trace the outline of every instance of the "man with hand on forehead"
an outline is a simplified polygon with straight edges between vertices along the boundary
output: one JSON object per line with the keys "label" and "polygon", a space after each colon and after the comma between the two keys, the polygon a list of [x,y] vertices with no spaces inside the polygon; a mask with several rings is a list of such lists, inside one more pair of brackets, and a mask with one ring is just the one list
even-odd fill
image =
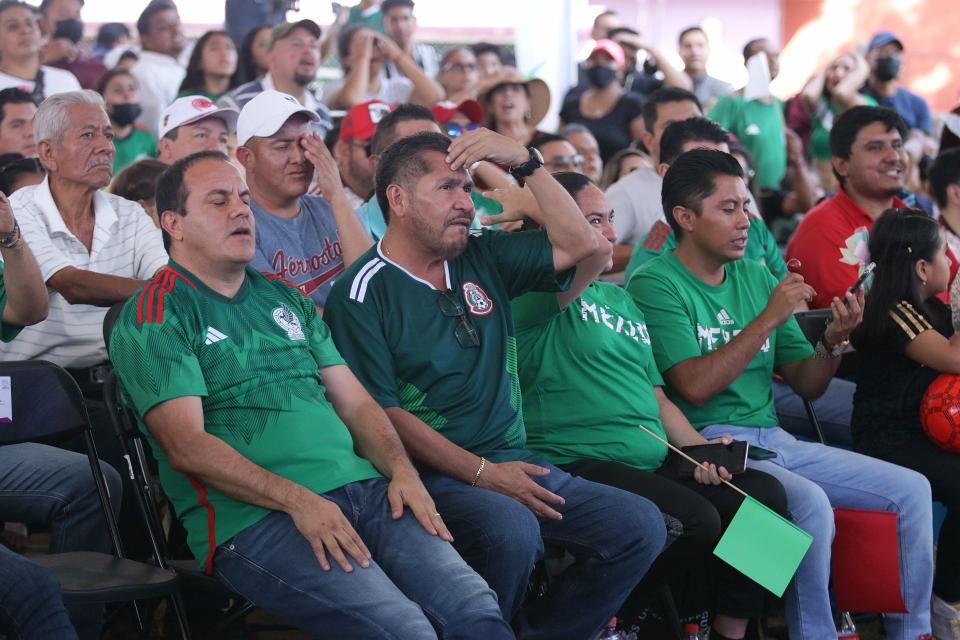
{"label": "man with hand on forehead", "polygon": [[[578,265],[610,254],[609,242],[601,244],[569,194],[544,169],[541,154],[488,129],[467,132],[452,142],[440,133],[421,133],[398,140],[381,155],[376,176],[377,198],[390,223],[383,238],[338,279],[327,302],[326,313],[336,344],[359,379],[390,417],[455,539],[455,547],[496,592],[505,619],[515,618],[534,564],[546,543],[565,548],[576,558],[541,597],[522,609],[513,621],[522,637],[587,639],[595,636],[614,614],[663,547],[666,535],[663,517],[651,502],[638,496],[571,476],[527,450],[517,369],[517,351],[509,300],[526,292],[566,290]],[[537,219],[543,230],[513,233],[487,230],[469,231],[475,213],[467,167],[483,159],[510,168],[513,176],[528,185],[544,214]],[[511,217],[504,215],[487,218],[493,224]]]}
{"label": "man with hand on forehead", "polygon": [[[250,205],[257,224],[256,252],[251,265],[262,272],[274,274],[290,282],[322,309],[336,276],[371,246],[372,242],[363,229],[346,195],[335,162],[321,139],[310,127],[321,119],[315,111],[303,107],[293,96],[270,90],[257,95],[242,110],[239,118],[237,159],[244,168],[251,197]],[[316,171],[318,194],[307,193]]]}

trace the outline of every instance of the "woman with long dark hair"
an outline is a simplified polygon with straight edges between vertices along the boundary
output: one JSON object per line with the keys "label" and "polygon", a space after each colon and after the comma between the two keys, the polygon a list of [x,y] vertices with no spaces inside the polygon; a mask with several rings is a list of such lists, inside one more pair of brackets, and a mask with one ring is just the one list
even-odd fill
{"label": "woman with long dark hair", "polygon": [[180,86],[178,97],[193,95],[201,95],[215,101],[236,86],[235,78],[238,62],[237,50],[228,32],[220,30],[205,32],[197,41],[189,59],[184,79]]}
{"label": "woman with long dark hair", "polygon": [[270,25],[264,24],[251,29],[244,38],[239,48],[238,54],[239,58],[235,80],[236,86],[257,80],[267,72],[267,64],[266,57],[271,29]]}
{"label": "woman with long dark hair", "polygon": [[951,630],[951,620],[960,627],[960,614],[954,607],[960,605],[960,457],[934,445],[922,431],[919,404],[929,384],[942,373],[960,374],[960,336],[954,335],[949,308],[935,296],[948,287],[950,269],[945,238],[939,223],[918,209],[888,209],[875,222],[870,233],[869,252],[877,267],[866,300],[862,324],[850,338],[858,353],[858,373],[852,423],[855,450],[918,471],[929,479],[934,499],[946,505],[948,512],[939,535],[932,607],[932,624],[935,637],[957,638]]}

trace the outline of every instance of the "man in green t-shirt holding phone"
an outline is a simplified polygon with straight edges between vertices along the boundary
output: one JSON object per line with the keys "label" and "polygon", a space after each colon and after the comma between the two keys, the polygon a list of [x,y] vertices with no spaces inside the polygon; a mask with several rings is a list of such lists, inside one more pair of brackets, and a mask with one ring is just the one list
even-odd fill
{"label": "man in green t-shirt holding phone", "polygon": [[792,314],[799,302],[811,300],[816,292],[795,273],[778,282],[764,265],[743,258],[750,224],[747,207],[750,197],[737,159],[718,150],[693,150],[681,155],[665,174],[662,193],[664,213],[678,239],[677,249],[654,258],[636,272],[628,286],[649,325],[654,357],[667,385],[667,394],[707,440],[726,434],[777,454],[773,459],[748,463],[778,479],[786,491],[789,511],[795,523],[813,536],[813,542],[785,596],[791,638],[836,638],[828,591],[831,545],[834,533],[833,506],[896,512],[900,537],[901,588],[908,614],[888,613],[885,622],[887,637],[908,640],[930,633],[930,605],[933,564],[930,485],[920,474],[879,460],[816,443],[798,441],[777,425],[771,383],[775,369],[800,396],[813,400],[822,393],[836,371],[850,332],[861,322],[863,293],[832,300],[833,317],[814,350],[805,338]]}

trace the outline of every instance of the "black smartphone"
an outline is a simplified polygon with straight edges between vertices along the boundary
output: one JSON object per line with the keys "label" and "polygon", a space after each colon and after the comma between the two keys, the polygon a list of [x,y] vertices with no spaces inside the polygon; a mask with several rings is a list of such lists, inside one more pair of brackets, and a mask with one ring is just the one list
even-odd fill
{"label": "black smartphone", "polygon": [[856,295],[863,286],[876,267],[875,262],[869,262],[864,269],[855,283],[849,288],[849,292]]}
{"label": "black smartphone", "polygon": [[777,453],[754,445],[749,447],[748,456],[749,458],[755,460],[769,460],[777,457]]}
{"label": "black smartphone", "polygon": [[[688,446],[680,449],[686,454],[699,462],[713,464],[717,467],[724,467],[731,474],[741,473],[745,470],[748,451],[750,447],[746,441],[735,441],[730,444],[714,443]],[[693,463],[682,458],[679,462],[678,473],[683,476],[692,476],[696,467]]]}

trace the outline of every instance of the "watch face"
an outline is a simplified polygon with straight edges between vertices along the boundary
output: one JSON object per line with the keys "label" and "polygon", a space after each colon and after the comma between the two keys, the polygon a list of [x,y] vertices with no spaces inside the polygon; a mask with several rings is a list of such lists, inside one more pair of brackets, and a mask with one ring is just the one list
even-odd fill
{"label": "watch face", "polygon": [[535,159],[540,165],[544,165],[544,159],[539,149],[535,148],[530,148],[531,159]]}

